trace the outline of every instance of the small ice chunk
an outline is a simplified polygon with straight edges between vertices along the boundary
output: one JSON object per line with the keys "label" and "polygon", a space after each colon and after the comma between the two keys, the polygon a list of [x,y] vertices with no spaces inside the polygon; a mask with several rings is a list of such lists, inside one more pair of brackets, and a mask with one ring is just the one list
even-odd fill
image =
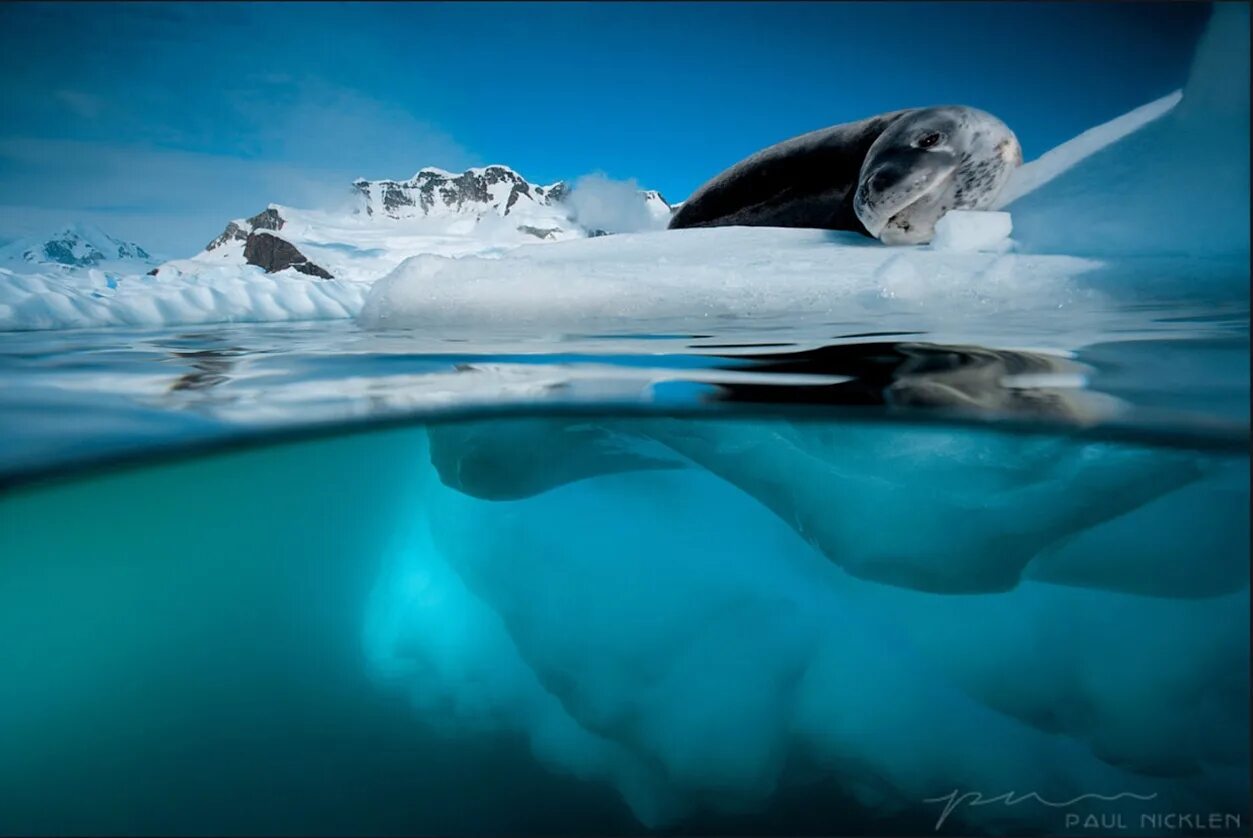
{"label": "small ice chunk", "polygon": [[932,247],[936,250],[965,252],[984,251],[1001,251],[1007,249],[1009,236],[1012,230],[1012,219],[1008,212],[953,210],[946,213],[936,224]]}

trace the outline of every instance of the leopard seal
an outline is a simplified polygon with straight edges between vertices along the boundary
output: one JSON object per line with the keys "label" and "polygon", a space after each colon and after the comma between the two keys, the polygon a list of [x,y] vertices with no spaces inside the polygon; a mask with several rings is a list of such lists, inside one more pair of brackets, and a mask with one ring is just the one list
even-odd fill
{"label": "leopard seal", "polygon": [[700,187],[672,216],[668,228],[735,226],[799,227],[854,231],[891,244],[919,244],[931,241],[936,221],[950,209],[980,210],[989,208],[1022,158],[1021,146],[1010,127],[992,114],[967,106],[951,105],[894,111],[800,135],[768,147],[726,169]]}

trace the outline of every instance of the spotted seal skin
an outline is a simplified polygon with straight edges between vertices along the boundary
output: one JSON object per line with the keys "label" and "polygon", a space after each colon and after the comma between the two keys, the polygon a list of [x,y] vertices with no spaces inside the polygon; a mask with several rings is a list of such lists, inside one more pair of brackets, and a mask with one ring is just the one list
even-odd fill
{"label": "spotted seal skin", "polygon": [[771,146],[730,167],[699,188],[672,217],[669,227],[763,226],[796,227],[854,231],[893,244],[929,243],[937,220],[950,209],[988,209],[1023,156],[1015,134],[1000,120],[987,112],[964,106],[945,106],[897,111],[815,131]]}

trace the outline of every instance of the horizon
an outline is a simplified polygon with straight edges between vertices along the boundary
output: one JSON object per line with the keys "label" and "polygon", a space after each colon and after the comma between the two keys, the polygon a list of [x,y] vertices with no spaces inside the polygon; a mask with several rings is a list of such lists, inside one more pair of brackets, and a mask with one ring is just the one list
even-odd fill
{"label": "horizon", "polygon": [[[1081,132],[1179,88],[1210,7],[1208,3],[698,3],[624,3],[336,4],[28,3],[0,6],[5,117],[0,134],[0,243],[84,222],[164,256],[191,255],[232,219],[250,216],[271,204],[320,209],[349,195],[353,178],[405,179],[427,166],[456,172],[487,165],[506,165],[533,183],[571,182],[590,173],[635,182],[677,204],[705,180],[756,150],[800,133],[902,107],[961,102],[994,112],[1017,132],[1028,161]],[[252,36],[282,30],[278,43]]]}

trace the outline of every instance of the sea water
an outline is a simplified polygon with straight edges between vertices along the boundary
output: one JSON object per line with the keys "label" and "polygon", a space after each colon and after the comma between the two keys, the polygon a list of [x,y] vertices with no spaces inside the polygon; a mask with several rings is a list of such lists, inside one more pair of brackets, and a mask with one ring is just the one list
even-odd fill
{"label": "sea water", "polygon": [[1248,312],[1241,307],[1136,311],[1137,333],[1117,329],[1071,353],[843,324],[803,336],[773,328],[467,340],[324,324],[4,335],[0,515],[0,832],[8,834],[780,834],[1242,834],[1249,828]]}

